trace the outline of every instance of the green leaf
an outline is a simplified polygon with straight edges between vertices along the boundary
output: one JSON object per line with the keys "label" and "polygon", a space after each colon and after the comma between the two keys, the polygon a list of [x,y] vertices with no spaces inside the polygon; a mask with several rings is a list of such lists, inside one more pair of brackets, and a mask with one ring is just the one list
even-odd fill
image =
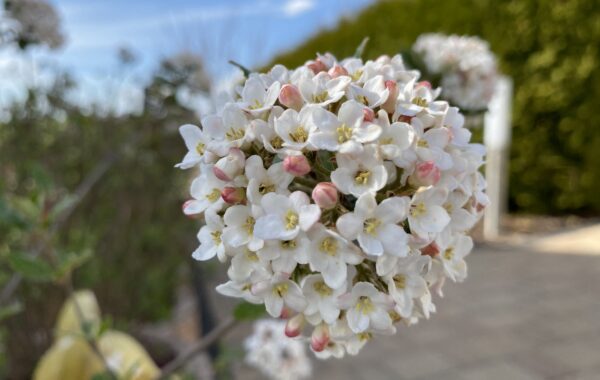
{"label": "green leaf", "polygon": [[16,301],[4,307],[0,307],[0,321],[1,321],[21,312],[23,310],[23,306],[20,302]]}
{"label": "green leaf", "polygon": [[81,266],[85,263],[92,258],[92,251],[88,249],[89,250],[84,250],[80,253],[69,252],[63,253],[59,255],[59,262],[54,274],[55,278],[62,278],[77,268]]}
{"label": "green leaf", "polygon": [[94,374],[91,378],[91,380],[115,380],[113,376],[110,373],[106,372],[101,372]]}
{"label": "green leaf", "polygon": [[35,258],[23,253],[13,252],[8,254],[8,261],[11,268],[26,278],[35,281],[45,282],[46,281],[50,281],[54,279],[54,271],[51,266],[40,258]]}
{"label": "green leaf", "polygon": [[264,316],[265,314],[265,310],[264,305],[258,305],[245,302],[242,302],[235,307],[233,314],[235,319],[241,321],[255,320]]}
{"label": "green leaf", "polygon": [[361,42],[357,48],[354,54],[354,57],[357,58],[362,58],[363,55],[367,44],[369,40],[369,37],[365,37]]}

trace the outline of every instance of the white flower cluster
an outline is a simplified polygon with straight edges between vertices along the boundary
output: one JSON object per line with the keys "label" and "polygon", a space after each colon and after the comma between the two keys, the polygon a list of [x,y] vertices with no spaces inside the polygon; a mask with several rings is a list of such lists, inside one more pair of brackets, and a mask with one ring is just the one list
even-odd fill
{"label": "white flower cluster", "polygon": [[477,111],[486,109],[493,95],[498,73],[497,74],[496,58],[490,50],[487,42],[477,37],[436,34],[421,34],[411,49],[418,55],[425,65],[428,72],[434,75],[442,75],[440,84],[443,89],[442,96],[453,104],[467,110]]}
{"label": "white flower cluster", "polygon": [[229,281],[217,287],[219,293],[265,306],[270,316],[288,318],[286,336],[299,336],[307,326],[311,326],[311,348],[321,357],[355,354],[373,334],[394,334],[397,321],[411,324],[435,310],[430,290],[440,291],[446,277],[459,282],[466,277],[465,257],[474,245],[466,233],[476,222],[487,202],[484,179],[477,169],[483,164],[484,147],[469,143],[470,134],[458,109],[435,99],[439,92],[425,82],[418,82],[419,72],[406,70],[400,55],[364,62],[356,57],[338,61],[328,53],[292,71],[278,64],[265,74],[252,73],[238,90],[239,95],[215,114],[202,118],[202,128],[186,124],[179,129],[189,150],[178,168],[197,168],[200,172],[191,185],[191,199],[184,204],[184,214],[203,215],[206,223],[199,231],[200,246],[192,255],[197,260],[216,258],[228,264]]}
{"label": "white flower cluster", "polygon": [[300,341],[287,338],[284,333],[285,322],[265,319],[255,322],[253,334],[245,340],[244,345],[246,352],[245,361],[250,365],[258,369],[266,376],[271,379],[282,380],[296,380],[309,378],[312,372],[312,366],[310,360],[306,354],[305,345]]}

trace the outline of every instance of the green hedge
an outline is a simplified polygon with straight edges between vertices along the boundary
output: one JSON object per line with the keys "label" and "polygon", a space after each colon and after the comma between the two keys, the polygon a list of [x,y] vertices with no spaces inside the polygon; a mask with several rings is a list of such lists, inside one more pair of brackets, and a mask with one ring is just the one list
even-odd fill
{"label": "green hedge", "polygon": [[513,141],[510,166],[510,207],[515,211],[550,214],[578,213],[583,215],[598,214],[600,209],[600,113],[598,108],[600,96],[599,50],[600,46],[600,4],[595,0],[551,1],[400,0],[378,2],[353,19],[344,20],[335,29],[322,32],[295,50],[277,57],[274,61],[293,67],[314,57],[315,52],[330,51],[339,57],[350,56],[362,38],[368,35],[371,39],[365,55],[369,58],[382,54],[392,54],[410,46],[421,33],[435,32],[478,35],[487,40],[499,58],[502,72],[512,77],[515,85],[515,97],[513,115]]}

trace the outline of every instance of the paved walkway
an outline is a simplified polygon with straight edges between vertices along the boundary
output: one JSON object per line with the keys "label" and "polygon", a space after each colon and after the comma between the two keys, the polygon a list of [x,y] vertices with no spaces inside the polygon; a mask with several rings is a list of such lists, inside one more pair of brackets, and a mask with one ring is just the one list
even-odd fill
{"label": "paved walkway", "polygon": [[[486,245],[477,247],[469,258],[469,277],[464,284],[449,284],[445,289],[445,298],[437,301],[439,311],[429,320],[408,328],[402,328],[395,337],[379,337],[371,341],[358,356],[326,361],[314,360],[314,379],[340,379],[473,380],[600,379],[600,240],[600,226],[530,241],[514,247]],[[253,369],[243,366],[236,371],[241,379],[261,379]],[[232,343],[238,342],[248,330],[236,333]],[[569,249],[577,240],[579,249]]]}

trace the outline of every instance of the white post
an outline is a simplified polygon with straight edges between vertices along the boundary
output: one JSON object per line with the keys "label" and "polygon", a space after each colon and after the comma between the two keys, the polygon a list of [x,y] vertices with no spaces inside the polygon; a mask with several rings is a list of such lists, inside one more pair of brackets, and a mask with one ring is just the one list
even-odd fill
{"label": "white post", "polygon": [[484,119],[484,143],[487,149],[487,157],[485,171],[487,183],[487,192],[490,202],[484,213],[484,238],[488,240],[497,238],[500,234],[500,221],[506,210],[507,204],[508,174],[508,159],[511,137],[511,121],[513,84],[510,78],[501,75],[497,83],[495,93]]}

